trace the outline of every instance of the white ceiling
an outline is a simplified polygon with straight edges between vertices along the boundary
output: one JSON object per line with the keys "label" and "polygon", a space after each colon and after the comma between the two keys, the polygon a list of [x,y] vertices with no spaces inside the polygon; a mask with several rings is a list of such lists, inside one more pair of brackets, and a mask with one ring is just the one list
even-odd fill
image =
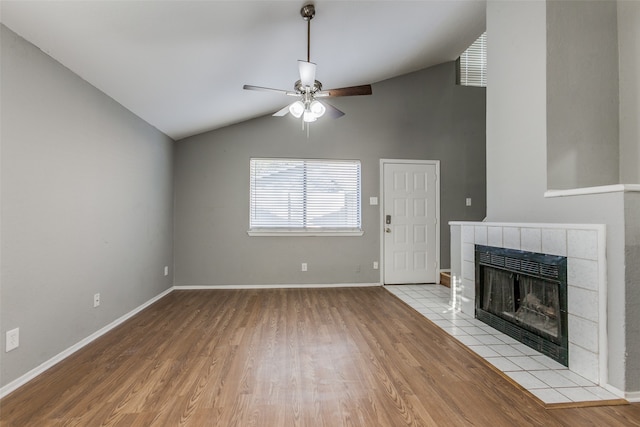
{"label": "white ceiling", "polygon": [[422,1],[296,1],[235,1],[143,0],[25,1],[1,0],[0,19],[4,24],[146,121],[174,139],[178,139],[274,112],[290,102],[290,98],[277,94],[242,90],[243,83],[289,90],[298,78],[297,59],[306,59],[307,25],[300,15],[300,8],[307,3],[315,3],[316,15],[311,24],[311,61],[318,64],[316,78],[322,82],[325,89],[373,83],[455,59],[485,29],[485,1],[476,0]]}

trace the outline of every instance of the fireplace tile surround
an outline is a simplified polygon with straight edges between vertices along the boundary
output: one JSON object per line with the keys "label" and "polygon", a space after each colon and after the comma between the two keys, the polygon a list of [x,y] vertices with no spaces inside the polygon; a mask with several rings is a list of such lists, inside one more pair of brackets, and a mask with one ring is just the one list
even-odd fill
{"label": "fireplace tile surround", "polygon": [[516,223],[459,222],[449,222],[451,229],[451,272],[452,282],[450,298],[453,309],[473,316],[475,309],[475,244],[567,257],[569,361],[569,370],[601,386],[607,385],[606,294],[606,263],[605,226],[598,224],[540,224]]}

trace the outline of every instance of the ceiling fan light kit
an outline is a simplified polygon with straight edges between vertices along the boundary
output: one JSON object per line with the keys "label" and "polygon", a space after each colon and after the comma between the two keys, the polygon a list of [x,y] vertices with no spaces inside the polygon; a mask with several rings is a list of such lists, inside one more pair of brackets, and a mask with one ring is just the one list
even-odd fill
{"label": "ceiling fan light kit", "polygon": [[242,89],[249,90],[266,91],[280,93],[285,95],[299,97],[298,100],[276,112],[272,116],[283,116],[289,113],[296,118],[302,118],[303,130],[304,125],[315,121],[329,111],[328,117],[337,118],[342,117],[344,113],[330,104],[316,99],[321,98],[344,96],[371,95],[372,91],[371,85],[356,86],[336,89],[322,90],[322,83],[315,79],[316,69],[316,64],[310,61],[310,24],[315,14],[315,7],[312,3],[301,7],[300,14],[307,23],[307,60],[298,60],[298,65],[300,80],[295,82],[293,91],[289,91],[249,85],[244,85]]}
{"label": "ceiling fan light kit", "polygon": [[314,100],[306,105],[301,101],[297,101],[291,104],[288,108],[290,113],[296,118],[303,117],[303,122],[314,122],[326,112],[326,108],[323,104],[316,100]]}

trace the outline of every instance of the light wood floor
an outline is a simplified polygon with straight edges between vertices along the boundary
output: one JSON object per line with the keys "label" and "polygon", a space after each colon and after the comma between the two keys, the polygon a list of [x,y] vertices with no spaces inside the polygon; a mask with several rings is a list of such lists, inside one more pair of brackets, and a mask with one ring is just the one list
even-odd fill
{"label": "light wood floor", "polygon": [[439,426],[640,426],[640,404],[603,407],[546,410],[528,394],[502,377],[471,352],[383,288],[178,291],[172,293],[0,401],[0,426],[46,426],[57,425],[90,426],[395,426],[416,425]]}

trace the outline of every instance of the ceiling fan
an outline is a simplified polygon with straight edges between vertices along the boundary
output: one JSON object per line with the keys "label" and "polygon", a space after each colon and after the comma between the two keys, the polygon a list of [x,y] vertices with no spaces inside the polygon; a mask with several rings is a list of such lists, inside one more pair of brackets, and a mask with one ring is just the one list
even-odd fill
{"label": "ceiling fan", "polygon": [[316,64],[310,61],[310,51],[311,21],[315,15],[315,8],[313,4],[307,4],[301,8],[300,13],[302,17],[307,23],[307,61],[299,60],[298,64],[300,79],[294,83],[294,90],[290,91],[250,85],[244,85],[242,89],[273,92],[300,98],[298,100],[276,112],[272,116],[284,116],[289,113],[298,118],[302,118],[303,130],[305,124],[315,121],[325,114],[333,118],[338,118],[346,114],[325,101],[321,102],[317,98],[363,95],[372,95],[371,85],[352,86],[343,88],[323,90],[321,82],[315,79],[316,69]]}

